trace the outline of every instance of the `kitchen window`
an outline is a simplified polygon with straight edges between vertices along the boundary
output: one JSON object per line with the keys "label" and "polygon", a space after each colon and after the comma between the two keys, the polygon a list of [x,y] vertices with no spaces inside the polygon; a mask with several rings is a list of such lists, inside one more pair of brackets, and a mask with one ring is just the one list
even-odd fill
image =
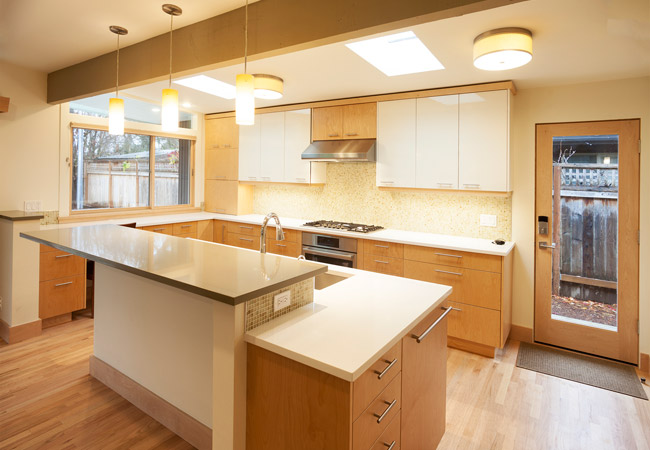
{"label": "kitchen window", "polygon": [[121,136],[115,136],[102,129],[72,127],[71,208],[72,212],[141,208],[171,207],[191,204],[192,197],[193,157],[194,140],[177,137],[162,136],[153,134],[127,133]]}

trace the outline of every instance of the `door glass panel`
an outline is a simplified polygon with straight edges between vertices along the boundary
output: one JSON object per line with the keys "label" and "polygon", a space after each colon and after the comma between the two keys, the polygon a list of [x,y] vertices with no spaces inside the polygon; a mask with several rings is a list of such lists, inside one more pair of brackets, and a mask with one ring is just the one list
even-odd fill
{"label": "door glass panel", "polygon": [[552,319],[566,321],[616,331],[618,324],[617,272],[618,236],[618,157],[619,137],[615,135],[600,135],[596,136],[566,136],[553,138],[553,200],[552,235],[548,237],[556,246],[553,251],[552,266]]}
{"label": "door glass panel", "polygon": [[183,139],[164,137],[155,137],[155,206],[161,206],[184,205],[190,203],[191,156],[191,141]]}

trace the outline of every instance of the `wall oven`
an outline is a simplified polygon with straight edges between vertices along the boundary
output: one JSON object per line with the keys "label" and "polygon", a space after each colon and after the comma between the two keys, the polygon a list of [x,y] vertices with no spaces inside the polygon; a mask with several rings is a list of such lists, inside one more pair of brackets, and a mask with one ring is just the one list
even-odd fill
{"label": "wall oven", "polygon": [[325,235],[307,232],[302,232],[302,254],[307,260],[324,263],[356,268],[357,264],[357,241],[356,239],[337,236]]}

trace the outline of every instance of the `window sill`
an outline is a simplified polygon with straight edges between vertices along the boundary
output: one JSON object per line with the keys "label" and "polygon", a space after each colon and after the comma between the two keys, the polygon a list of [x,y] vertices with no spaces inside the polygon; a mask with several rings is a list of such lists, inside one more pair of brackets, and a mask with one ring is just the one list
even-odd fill
{"label": "window sill", "polygon": [[82,211],[72,212],[70,216],[59,217],[59,223],[66,223],[85,222],[125,218],[133,218],[146,216],[169,215],[174,214],[193,213],[200,212],[201,208],[190,206],[182,207],[161,207],[154,209],[145,208],[132,210],[108,211],[97,212],[89,211]]}

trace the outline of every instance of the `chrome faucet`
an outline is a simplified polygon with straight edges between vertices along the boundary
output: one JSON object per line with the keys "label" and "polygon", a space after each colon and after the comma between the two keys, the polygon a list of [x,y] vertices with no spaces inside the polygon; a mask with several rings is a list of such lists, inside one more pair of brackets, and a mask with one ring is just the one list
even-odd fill
{"label": "chrome faucet", "polygon": [[271,212],[272,213],[267,214],[264,220],[261,228],[260,243],[260,253],[266,253],[266,230],[270,219],[274,219],[276,223],[276,240],[280,241],[285,239],[284,233],[281,225],[279,217],[275,213]]}

